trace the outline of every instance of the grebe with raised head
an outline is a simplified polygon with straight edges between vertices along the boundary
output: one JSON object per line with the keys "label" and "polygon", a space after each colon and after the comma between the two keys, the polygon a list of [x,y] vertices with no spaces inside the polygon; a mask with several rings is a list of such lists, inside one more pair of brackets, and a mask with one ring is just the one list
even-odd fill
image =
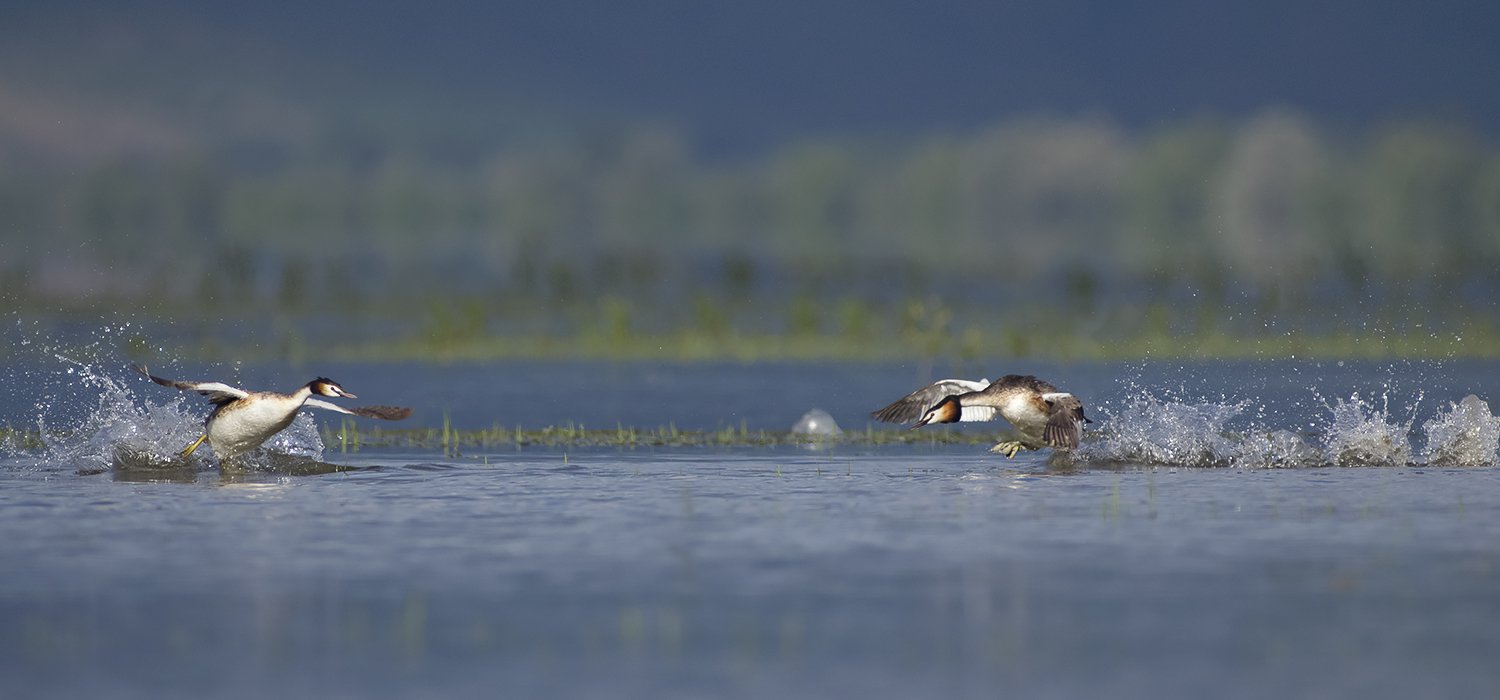
{"label": "grebe with raised head", "polygon": [[289,425],[304,406],[318,408],[356,416],[386,420],[400,420],[410,416],[411,408],[388,406],[371,406],[347,408],[313,397],[318,396],[357,398],[345,390],[336,382],[320,376],[292,392],[248,391],[218,382],[175,381],[154,376],[143,366],[135,366],[138,371],[157,384],[185,391],[196,391],[208,397],[215,407],[205,420],[204,435],[181,451],[181,457],[188,457],[206,440],[220,461],[226,461],[252,450]]}

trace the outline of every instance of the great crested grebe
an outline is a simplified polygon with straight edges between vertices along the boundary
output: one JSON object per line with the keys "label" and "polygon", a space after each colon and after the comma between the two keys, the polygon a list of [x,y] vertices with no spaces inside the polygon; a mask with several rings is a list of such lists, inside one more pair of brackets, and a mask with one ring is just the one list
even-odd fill
{"label": "great crested grebe", "polygon": [[912,429],[931,423],[990,421],[998,417],[1004,418],[1020,432],[1022,439],[998,442],[991,450],[1012,457],[1022,449],[1038,449],[1044,446],[1062,450],[1071,450],[1079,445],[1082,423],[1091,422],[1084,414],[1082,403],[1072,394],[1060,391],[1050,383],[1028,375],[1007,375],[994,382],[944,379],[917,390],[870,415],[874,418],[886,422],[916,421]]}
{"label": "great crested grebe", "polygon": [[208,397],[215,407],[206,419],[204,435],[181,451],[181,456],[188,457],[206,440],[220,461],[227,461],[253,449],[289,425],[304,406],[319,408],[356,416],[386,420],[400,420],[410,416],[411,408],[387,406],[372,406],[347,408],[313,397],[314,394],[332,397],[357,398],[332,380],[320,376],[291,393],[261,391],[251,392],[219,382],[200,382],[176,381],[153,376],[144,366],[135,366],[138,371],[157,384],[185,391],[196,391]]}

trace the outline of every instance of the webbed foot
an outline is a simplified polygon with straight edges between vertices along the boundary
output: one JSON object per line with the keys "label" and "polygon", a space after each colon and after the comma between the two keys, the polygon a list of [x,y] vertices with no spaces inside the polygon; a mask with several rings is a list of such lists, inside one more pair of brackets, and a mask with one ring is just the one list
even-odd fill
{"label": "webbed foot", "polygon": [[1002,441],[990,449],[990,453],[1004,454],[1008,458],[1012,458],[1020,451],[1027,448],[1024,444],[1019,441]]}

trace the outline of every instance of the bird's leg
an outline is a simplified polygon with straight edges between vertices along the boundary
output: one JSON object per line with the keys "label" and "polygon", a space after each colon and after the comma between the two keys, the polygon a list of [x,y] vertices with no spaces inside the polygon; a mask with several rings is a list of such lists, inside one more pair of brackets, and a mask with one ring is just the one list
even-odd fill
{"label": "bird's leg", "polygon": [[187,458],[203,443],[207,436],[206,433],[181,451],[179,455],[183,458]]}
{"label": "bird's leg", "polygon": [[1010,441],[1004,441],[1000,442],[990,449],[990,453],[1005,454],[1008,458],[1012,458],[1021,450],[1029,448],[1020,441],[1012,440]]}

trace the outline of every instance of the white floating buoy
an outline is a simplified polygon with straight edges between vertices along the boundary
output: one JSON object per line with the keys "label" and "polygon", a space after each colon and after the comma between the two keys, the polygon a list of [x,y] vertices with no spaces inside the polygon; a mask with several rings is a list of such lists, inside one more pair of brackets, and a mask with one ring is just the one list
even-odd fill
{"label": "white floating buoy", "polygon": [[815,408],[805,413],[790,429],[793,434],[810,436],[831,437],[842,435],[842,431],[831,415],[822,409]]}

